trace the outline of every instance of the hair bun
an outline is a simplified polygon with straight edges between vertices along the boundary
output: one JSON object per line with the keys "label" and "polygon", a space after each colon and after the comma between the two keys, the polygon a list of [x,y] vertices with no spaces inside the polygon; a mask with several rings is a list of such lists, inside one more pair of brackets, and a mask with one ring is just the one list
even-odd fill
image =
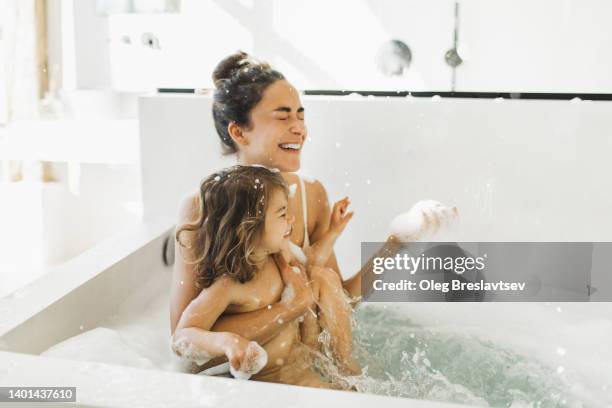
{"label": "hair bun", "polygon": [[264,69],[271,67],[266,63],[264,63],[254,60],[250,55],[243,51],[239,51],[225,58],[219,62],[213,72],[212,77],[214,84],[218,89],[222,81],[231,78],[233,74],[241,68],[258,66]]}
{"label": "hair bun", "polygon": [[216,87],[219,87],[221,81],[225,79],[229,79],[233,73],[248,63],[248,59],[249,55],[243,51],[239,51],[225,58],[219,62],[213,72],[212,77],[214,83]]}

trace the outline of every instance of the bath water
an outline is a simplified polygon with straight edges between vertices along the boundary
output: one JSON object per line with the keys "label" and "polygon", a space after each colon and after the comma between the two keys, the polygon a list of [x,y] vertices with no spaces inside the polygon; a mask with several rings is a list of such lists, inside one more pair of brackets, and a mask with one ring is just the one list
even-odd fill
{"label": "bath water", "polygon": [[[402,397],[463,403],[476,406],[513,407],[612,407],[612,307],[611,303],[549,304],[509,303],[459,303],[364,304],[356,308],[354,329],[355,355],[365,371],[361,376],[342,378],[335,374],[337,380],[348,382],[362,392]],[[178,370],[170,355],[169,338],[168,294],[166,290],[168,282],[151,283],[119,307],[117,313],[97,328],[84,328],[83,333],[54,346],[42,354],[63,358],[111,363],[150,369]]]}

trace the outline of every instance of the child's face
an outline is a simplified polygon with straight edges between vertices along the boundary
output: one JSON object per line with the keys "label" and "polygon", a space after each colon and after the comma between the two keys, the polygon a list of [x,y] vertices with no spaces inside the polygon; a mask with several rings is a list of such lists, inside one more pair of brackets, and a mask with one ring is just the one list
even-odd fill
{"label": "child's face", "polygon": [[285,193],[279,189],[275,189],[271,195],[269,204],[265,216],[265,225],[262,240],[262,247],[269,253],[278,253],[290,238],[293,223],[296,218],[288,215],[287,210],[288,202]]}

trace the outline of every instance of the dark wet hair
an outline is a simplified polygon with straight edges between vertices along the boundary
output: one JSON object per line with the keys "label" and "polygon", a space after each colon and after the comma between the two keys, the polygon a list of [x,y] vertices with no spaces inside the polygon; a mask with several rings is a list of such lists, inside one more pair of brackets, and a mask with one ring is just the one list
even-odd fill
{"label": "dark wet hair", "polygon": [[233,120],[238,126],[250,127],[250,112],[261,99],[266,88],[278,80],[286,79],[281,73],[271,68],[269,64],[253,60],[247,53],[240,51],[223,59],[214,70],[212,77],[216,88],[214,95],[212,110],[215,127],[221,140],[223,150],[225,154],[237,153],[237,148],[228,131],[228,126]]}
{"label": "dark wet hair", "polygon": [[262,266],[265,260],[256,254],[255,250],[263,233],[265,224],[265,216],[273,190],[280,190],[288,197],[289,189],[279,172],[272,171],[262,166],[244,166],[238,165],[214,173],[203,180],[200,187],[200,202],[198,219],[178,227],[174,238],[180,247],[188,249],[192,259],[184,259],[186,263],[195,265],[197,272],[196,287],[200,289],[210,287],[221,275],[227,275],[242,283],[249,281]]}

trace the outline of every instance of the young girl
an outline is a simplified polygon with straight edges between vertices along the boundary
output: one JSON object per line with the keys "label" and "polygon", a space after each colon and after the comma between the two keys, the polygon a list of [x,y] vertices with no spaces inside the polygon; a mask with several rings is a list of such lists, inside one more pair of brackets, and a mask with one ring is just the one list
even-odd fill
{"label": "young girl", "polygon": [[[331,253],[333,245],[353,215],[346,211],[349,201],[345,198],[334,205],[330,227],[326,235],[308,250],[305,266],[292,255],[288,244],[294,219],[287,217],[287,201],[289,190],[280,174],[261,166],[235,166],[208,176],[201,184],[202,213],[196,222],[179,227],[176,234],[177,244],[195,256],[185,261],[196,265],[198,286],[202,291],[185,309],[172,336],[172,349],[176,354],[193,363],[191,367],[192,372],[216,366],[227,359],[233,372],[246,377],[253,374],[259,380],[326,387],[330,386],[307,367],[305,349],[320,350],[319,333],[323,328],[329,332],[331,353],[343,373],[359,373],[359,368],[352,358],[351,309],[336,271],[323,267]],[[275,324],[286,325],[285,329],[272,340],[260,340],[263,350],[258,344],[233,333],[210,330],[227,315],[254,311],[265,308],[280,308]]]}

